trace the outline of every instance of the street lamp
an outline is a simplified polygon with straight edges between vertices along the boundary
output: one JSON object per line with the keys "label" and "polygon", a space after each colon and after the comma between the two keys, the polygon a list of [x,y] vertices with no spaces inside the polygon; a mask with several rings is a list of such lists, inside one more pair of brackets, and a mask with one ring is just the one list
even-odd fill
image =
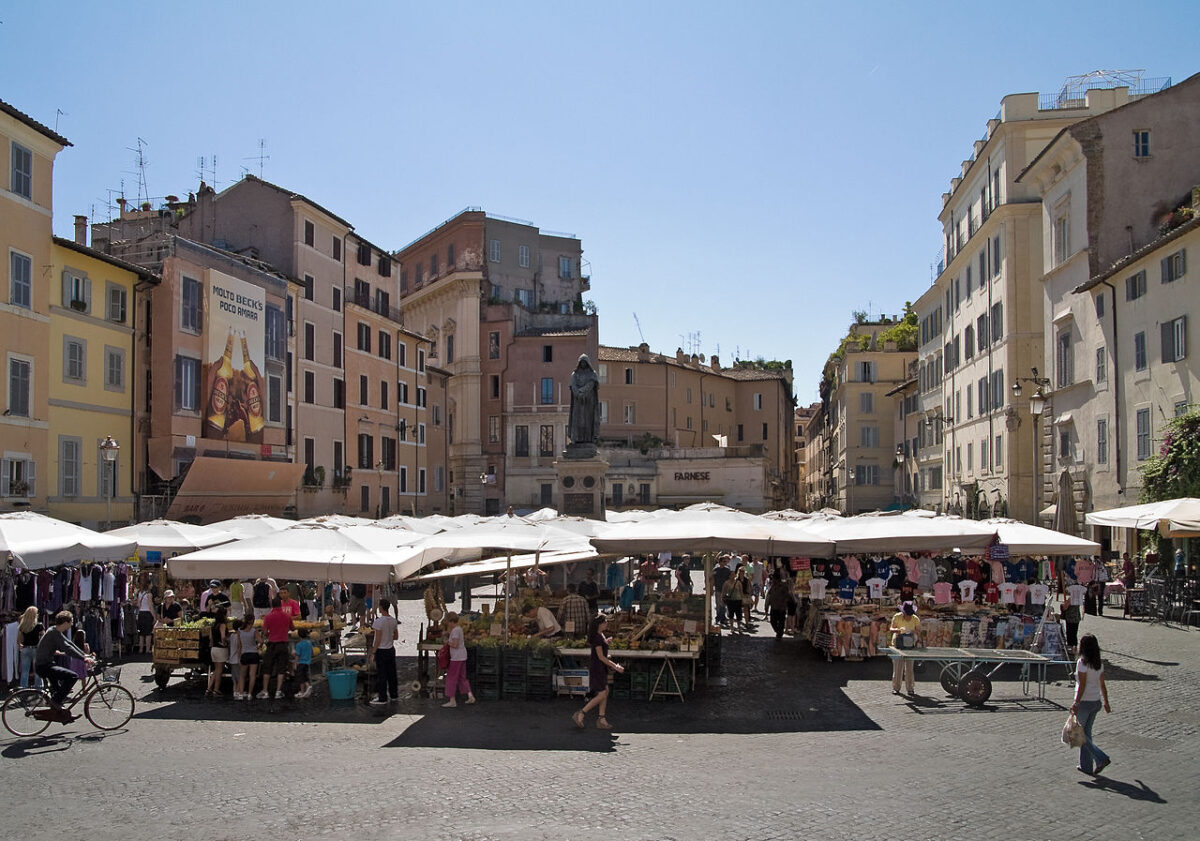
{"label": "street lamp", "polygon": [[106,528],[111,528],[112,524],[111,517],[111,501],[115,493],[116,477],[115,468],[120,446],[109,434],[100,445],[101,456],[109,476],[109,487],[106,496]]}
{"label": "street lamp", "polygon": [[1041,377],[1037,368],[1033,367],[1031,371],[1032,377],[1018,377],[1012,386],[1012,394],[1018,398],[1022,396],[1023,391],[1021,383],[1026,382],[1033,384],[1036,389],[1029,399],[1029,410],[1035,421],[1034,433],[1035,437],[1033,476],[1034,523],[1039,522],[1041,514],[1040,501],[1040,491],[1039,462],[1041,454],[1041,448],[1039,444],[1039,438],[1041,431],[1040,419],[1048,404],[1048,397],[1045,390],[1050,384],[1050,378]]}

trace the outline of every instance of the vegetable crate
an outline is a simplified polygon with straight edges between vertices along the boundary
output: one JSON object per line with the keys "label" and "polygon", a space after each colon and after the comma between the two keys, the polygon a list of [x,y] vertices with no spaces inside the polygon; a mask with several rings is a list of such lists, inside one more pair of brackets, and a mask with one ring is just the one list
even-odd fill
{"label": "vegetable crate", "polygon": [[491,701],[499,700],[500,696],[500,684],[498,678],[491,676],[485,676],[476,679],[472,685],[475,693],[480,700]]}
{"label": "vegetable crate", "polygon": [[544,699],[552,697],[555,693],[555,689],[552,675],[548,674],[542,676],[528,676],[526,686],[526,696],[531,699]]}
{"label": "vegetable crate", "polygon": [[474,664],[474,674],[481,676],[499,676],[501,669],[501,656],[500,649],[495,647],[488,647],[478,646],[471,649],[471,653]]}
{"label": "vegetable crate", "polygon": [[511,678],[506,675],[502,681],[501,686],[501,693],[502,697],[507,699],[516,698],[523,698],[526,696],[527,686],[525,678]]}

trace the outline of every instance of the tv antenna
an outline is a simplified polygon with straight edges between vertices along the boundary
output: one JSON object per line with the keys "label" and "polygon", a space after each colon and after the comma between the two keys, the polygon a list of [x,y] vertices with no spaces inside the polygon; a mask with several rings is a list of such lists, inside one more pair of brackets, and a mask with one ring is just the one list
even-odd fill
{"label": "tv antenna", "polygon": [[62,116],[68,116],[67,112],[66,112],[61,109],[56,109],[56,116],[54,129],[56,133],[58,130],[59,118]]}
{"label": "tv antenna", "polygon": [[258,142],[259,151],[257,155],[245,158],[242,160],[258,160],[259,171],[258,176],[261,180],[263,177],[263,173],[265,160],[269,160],[271,156],[265,153],[266,148],[265,139],[260,138]]}
{"label": "tv antenna", "polygon": [[644,335],[636,312],[634,312],[633,317],[642,343],[645,343]]}
{"label": "tv antenna", "polygon": [[136,148],[132,147],[126,147],[131,151],[135,152],[136,168],[137,166],[136,174],[138,178],[138,197],[137,199],[139,207],[150,199],[146,175],[146,168],[148,164],[145,154],[144,147],[149,144],[143,139],[138,136]]}
{"label": "tv antenna", "polygon": [[214,154],[210,157],[201,156],[197,160],[197,176],[198,180],[207,182],[215,190],[216,184],[217,156]]}

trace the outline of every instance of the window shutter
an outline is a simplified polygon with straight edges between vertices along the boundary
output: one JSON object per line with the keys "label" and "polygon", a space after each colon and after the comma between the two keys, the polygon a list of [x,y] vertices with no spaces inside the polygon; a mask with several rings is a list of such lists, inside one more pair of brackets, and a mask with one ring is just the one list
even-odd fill
{"label": "window shutter", "polygon": [[1163,363],[1175,361],[1174,350],[1174,322],[1165,322],[1161,324],[1161,337],[1162,359]]}
{"label": "window shutter", "polygon": [[83,278],[85,308],[85,312],[91,313],[92,309],[91,278]]}
{"label": "window shutter", "polygon": [[3,458],[0,461],[0,496],[10,496],[10,480],[12,468],[11,459]]}
{"label": "window shutter", "polygon": [[1177,360],[1186,359],[1188,355],[1187,346],[1187,317],[1186,315],[1179,318],[1180,330],[1180,336],[1181,340],[1179,344]]}
{"label": "window shutter", "polygon": [[183,403],[182,378],[182,359],[178,355],[175,359],[174,372],[174,406],[175,410],[179,410]]}
{"label": "window shutter", "polygon": [[32,497],[36,495],[36,462],[31,459],[25,462],[25,481],[28,487],[26,495]]}
{"label": "window shutter", "polygon": [[62,274],[62,286],[61,305],[65,308],[70,307],[72,299],[71,294],[71,276],[66,270]]}
{"label": "window shutter", "polygon": [[1171,257],[1161,258],[1160,264],[1161,270],[1161,283],[1169,283],[1172,279],[1170,271],[1171,269]]}

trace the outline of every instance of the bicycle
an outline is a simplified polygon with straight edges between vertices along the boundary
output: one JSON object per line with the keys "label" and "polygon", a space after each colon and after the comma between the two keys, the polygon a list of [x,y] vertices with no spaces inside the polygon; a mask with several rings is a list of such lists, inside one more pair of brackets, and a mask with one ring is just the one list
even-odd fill
{"label": "bicycle", "polygon": [[80,701],[84,701],[84,713],[89,722],[99,730],[110,731],[123,727],[132,717],[135,704],[132,693],[118,683],[121,669],[97,662],[82,684],[66,701],[60,711],[54,708],[48,688],[29,688],[19,689],[10,694],[0,710],[0,716],[6,729],[16,736],[27,737],[39,735],[55,720],[66,725],[75,719],[69,713]]}

